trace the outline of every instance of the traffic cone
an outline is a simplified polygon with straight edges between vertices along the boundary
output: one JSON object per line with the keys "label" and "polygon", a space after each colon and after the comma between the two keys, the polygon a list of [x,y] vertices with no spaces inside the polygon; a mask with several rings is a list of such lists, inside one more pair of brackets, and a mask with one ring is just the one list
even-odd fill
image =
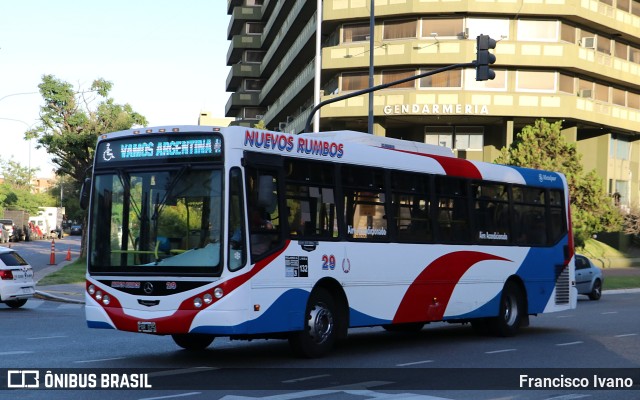
{"label": "traffic cone", "polygon": [[70,248],[69,248],[66,255],[65,261],[71,261],[71,252]]}
{"label": "traffic cone", "polygon": [[51,245],[51,249],[49,265],[54,265],[56,264],[55,257],[55,240],[52,240]]}

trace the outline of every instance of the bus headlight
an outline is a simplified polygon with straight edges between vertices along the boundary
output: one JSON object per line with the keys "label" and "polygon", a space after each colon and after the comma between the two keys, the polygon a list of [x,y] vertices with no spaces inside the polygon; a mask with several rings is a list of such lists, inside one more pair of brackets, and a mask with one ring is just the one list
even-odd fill
{"label": "bus headlight", "polygon": [[89,284],[88,291],[90,295],[94,295],[95,293],[95,287],[92,283],[90,286]]}
{"label": "bus headlight", "polygon": [[101,291],[99,289],[95,294],[95,298],[99,301],[101,300],[103,295]]}
{"label": "bus headlight", "polygon": [[193,301],[193,303],[196,308],[201,308],[203,304],[202,299],[198,297],[196,297]]}
{"label": "bus headlight", "polygon": [[222,288],[218,287],[214,289],[214,295],[216,299],[220,299],[224,296],[224,292]]}
{"label": "bus headlight", "polygon": [[104,305],[109,305],[110,301],[110,296],[106,294],[103,297],[102,301]]}
{"label": "bus headlight", "polygon": [[203,296],[204,303],[207,304],[211,304],[213,300],[213,298],[211,294],[207,293]]}

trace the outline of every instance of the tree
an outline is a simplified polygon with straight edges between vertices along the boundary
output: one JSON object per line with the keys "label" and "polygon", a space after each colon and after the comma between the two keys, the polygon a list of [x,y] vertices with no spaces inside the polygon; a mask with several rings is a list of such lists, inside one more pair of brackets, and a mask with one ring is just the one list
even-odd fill
{"label": "tree", "polygon": [[261,120],[253,126],[256,129],[267,129],[266,125],[264,120]]}
{"label": "tree", "polygon": [[34,170],[23,166],[12,158],[8,160],[0,160],[0,172],[4,180],[0,186],[0,215],[7,209],[25,210],[31,214],[38,214],[40,206],[48,206],[56,202],[50,195],[43,193],[31,193],[30,175]]}
{"label": "tree", "polygon": [[598,232],[605,231],[618,231],[622,225],[622,218],[618,209],[614,206],[612,201],[606,194],[601,181],[594,170],[584,173],[580,155],[577,151],[575,145],[567,142],[565,138],[561,133],[561,122],[550,123],[543,119],[539,119],[532,125],[525,126],[511,145],[501,149],[501,154],[493,161],[496,163],[561,172],[566,176],[569,188],[574,237],[577,246],[582,246],[585,240]]}
{"label": "tree", "polygon": [[[134,111],[129,104],[121,105],[108,96],[113,84],[103,79],[95,79],[88,90],[79,89],[75,91],[71,84],[58,79],[52,75],[43,75],[39,89],[44,101],[40,111],[40,124],[24,134],[27,139],[36,139],[38,148],[43,147],[52,157],[52,161],[57,167],[56,173],[60,176],[69,176],[78,191],[92,164],[96,142],[99,135],[113,131],[124,130],[148,124],[145,117]],[[83,242],[82,249],[83,254],[85,246]]]}

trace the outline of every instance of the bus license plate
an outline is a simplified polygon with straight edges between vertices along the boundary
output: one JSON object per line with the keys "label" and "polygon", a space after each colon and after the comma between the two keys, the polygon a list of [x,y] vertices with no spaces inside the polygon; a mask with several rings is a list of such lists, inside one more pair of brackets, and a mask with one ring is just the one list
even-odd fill
{"label": "bus license plate", "polygon": [[138,324],[138,332],[149,333],[155,333],[156,331],[156,323],[154,322],[143,322],[139,321]]}

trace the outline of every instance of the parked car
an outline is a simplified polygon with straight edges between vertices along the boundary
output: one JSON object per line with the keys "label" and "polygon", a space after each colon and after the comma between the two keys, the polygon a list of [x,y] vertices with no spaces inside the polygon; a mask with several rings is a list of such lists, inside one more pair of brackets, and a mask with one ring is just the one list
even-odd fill
{"label": "parked car", "polygon": [[81,235],[82,233],[82,225],[72,225],[70,228],[70,235]]}
{"label": "parked car", "polygon": [[2,228],[2,243],[6,243],[13,239],[14,234],[14,230],[13,221],[9,219],[0,219],[0,225]]}
{"label": "parked car", "polygon": [[576,286],[579,294],[587,295],[592,300],[598,300],[601,298],[603,285],[604,280],[602,270],[593,264],[593,262],[583,255],[576,254],[576,258],[575,262],[576,268]]}
{"label": "parked car", "polygon": [[18,308],[23,306],[29,298],[33,297],[35,293],[35,283],[33,277],[34,275],[32,267],[13,249],[5,247],[0,247],[0,302],[4,303],[12,308]]}

